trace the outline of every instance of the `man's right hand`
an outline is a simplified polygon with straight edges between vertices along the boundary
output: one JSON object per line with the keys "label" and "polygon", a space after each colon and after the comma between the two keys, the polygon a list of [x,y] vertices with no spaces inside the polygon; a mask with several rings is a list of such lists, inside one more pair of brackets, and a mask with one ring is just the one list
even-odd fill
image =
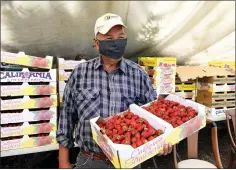
{"label": "man's right hand", "polygon": [[72,169],[72,166],[70,162],[59,162],[59,169]]}

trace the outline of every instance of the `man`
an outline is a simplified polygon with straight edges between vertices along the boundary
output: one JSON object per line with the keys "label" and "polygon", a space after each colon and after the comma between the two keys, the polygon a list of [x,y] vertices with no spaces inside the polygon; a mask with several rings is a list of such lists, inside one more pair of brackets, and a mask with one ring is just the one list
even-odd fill
{"label": "man", "polygon": [[[74,144],[73,136],[75,124],[77,124],[75,139],[80,149],[75,168],[105,168],[114,168],[97,144],[95,142],[92,137],[89,119],[99,116],[105,118],[112,116],[128,109],[129,105],[133,103],[140,104],[144,104],[156,99],[157,95],[148,76],[141,67],[133,62],[123,58],[124,53],[127,42],[126,34],[124,28],[126,27],[119,16],[114,14],[106,14],[97,19],[95,26],[95,45],[100,54],[99,57],[80,64],[74,69],[69,79],[64,91],[63,102],[63,109],[60,115],[57,133],[57,140],[59,144],[59,168],[73,168],[69,160],[69,148],[72,148]],[[169,145],[165,145],[164,150],[160,152],[160,155],[165,155],[171,152],[173,146]]]}

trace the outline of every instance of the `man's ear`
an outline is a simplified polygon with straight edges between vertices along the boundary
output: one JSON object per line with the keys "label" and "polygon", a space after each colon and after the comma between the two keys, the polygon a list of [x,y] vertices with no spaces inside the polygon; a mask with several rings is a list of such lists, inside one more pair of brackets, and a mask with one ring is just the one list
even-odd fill
{"label": "man's ear", "polygon": [[94,46],[98,51],[99,49],[99,41],[96,39],[94,39]]}

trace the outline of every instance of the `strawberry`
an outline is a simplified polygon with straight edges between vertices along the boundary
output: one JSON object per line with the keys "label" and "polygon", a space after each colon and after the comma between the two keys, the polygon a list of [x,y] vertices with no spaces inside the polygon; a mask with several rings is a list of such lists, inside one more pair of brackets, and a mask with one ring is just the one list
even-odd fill
{"label": "strawberry", "polygon": [[153,134],[149,131],[144,131],[144,133],[143,131],[141,135],[145,138],[147,138]]}
{"label": "strawberry", "polygon": [[131,142],[130,138],[125,138],[125,144],[130,144]]}
{"label": "strawberry", "polygon": [[144,131],[148,131],[149,129],[148,128],[144,128],[143,132]]}
{"label": "strawberry", "polygon": [[142,144],[141,140],[139,138],[136,143],[137,147],[141,146]]}
{"label": "strawberry", "polygon": [[163,131],[159,129],[155,131],[155,134],[159,136],[163,134]]}
{"label": "strawberry", "polygon": [[137,131],[140,132],[142,131],[144,127],[143,128],[142,124],[138,124],[137,127]]}
{"label": "strawberry", "polygon": [[137,148],[137,144],[136,143],[132,143],[132,145],[130,145],[134,148]]}
{"label": "strawberry", "polygon": [[134,128],[132,131],[131,129],[131,134],[134,135],[136,134],[136,130]]}
{"label": "strawberry", "polygon": [[124,138],[121,142],[121,144],[126,144],[124,143],[126,142]]}
{"label": "strawberry", "polygon": [[154,139],[153,135],[152,137],[151,135],[148,139],[148,141],[150,141]]}
{"label": "strawberry", "polygon": [[126,124],[126,125],[130,125],[131,121],[132,120],[126,119],[124,119],[124,120]]}
{"label": "strawberry", "polygon": [[125,138],[124,135],[116,135],[116,140],[120,141],[124,139]]}
{"label": "strawberry", "polygon": [[120,124],[121,122],[121,120],[119,119],[115,121],[115,124]]}
{"label": "strawberry", "polygon": [[141,138],[142,145],[143,144],[144,144],[148,142],[149,141],[144,138]]}
{"label": "strawberry", "polygon": [[176,120],[178,121],[176,122],[179,126],[180,125],[184,123],[180,120]]}
{"label": "strawberry", "polygon": [[122,127],[127,125],[125,124],[127,123],[121,123],[120,126],[122,126]]}
{"label": "strawberry", "polygon": [[131,136],[131,132],[125,132],[125,137],[126,137],[130,138]]}
{"label": "strawberry", "polygon": [[134,137],[131,138],[132,143],[134,143],[138,140]]}
{"label": "strawberry", "polygon": [[140,117],[137,115],[133,115],[132,119],[136,120],[137,119]]}
{"label": "strawberry", "polygon": [[119,129],[121,130],[118,130],[118,134],[121,135],[123,135],[125,131],[123,129]]}
{"label": "strawberry", "polygon": [[112,132],[114,133],[112,134],[117,134],[119,132],[115,129],[114,128]]}
{"label": "strawberry", "polygon": [[142,118],[138,118],[140,119],[136,119],[136,122],[143,123],[144,119]]}
{"label": "strawberry", "polygon": [[130,124],[131,126],[132,127],[136,129],[137,127],[137,123],[133,121],[132,120]]}
{"label": "strawberry", "polygon": [[128,129],[128,125],[127,127],[126,125],[122,127],[122,130],[127,131]]}
{"label": "strawberry", "polygon": [[140,139],[141,136],[139,132],[138,131],[135,135],[136,139]]}

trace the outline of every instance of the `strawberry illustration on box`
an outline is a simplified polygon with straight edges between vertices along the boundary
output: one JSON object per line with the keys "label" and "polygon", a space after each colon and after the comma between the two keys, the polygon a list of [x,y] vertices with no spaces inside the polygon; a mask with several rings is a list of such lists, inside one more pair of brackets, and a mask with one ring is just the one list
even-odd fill
{"label": "strawberry illustration on box", "polygon": [[11,99],[4,99],[6,100],[1,99],[1,110],[10,110],[27,109],[39,108],[56,107],[57,105],[57,95],[52,95],[49,97],[43,97],[35,98],[31,98],[28,96],[24,96],[23,98]]}
{"label": "strawberry illustration on box", "polygon": [[54,132],[52,132],[48,134],[29,135],[25,135],[22,137],[12,137],[12,139],[10,139],[4,138],[0,140],[1,144],[1,151],[3,151],[17,149],[29,148],[38,146],[42,146],[54,144],[57,144],[56,139],[56,133]]}
{"label": "strawberry illustration on box", "polygon": [[12,137],[14,136],[29,135],[42,133],[46,133],[55,132],[56,130],[56,119],[51,119],[49,122],[45,123],[38,122],[34,122],[33,124],[28,122],[13,124],[5,125],[1,125],[1,138]]}
{"label": "strawberry illustration on box", "polygon": [[24,52],[19,52],[18,54],[14,53],[7,52],[3,51],[1,51],[1,62],[9,64],[12,64],[25,66],[41,68],[50,69],[52,68],[53,58],[52,56],[46,56],[45,58],[33,56],[27,55],[26,56]]}
{"label": "strawberry illustration on box", "polygon": [[53,107],[49,109],[44,109],[36,111],[31,111],[27,109],[23,109],[25,110],[19,112],[15,111],[1,111],[1,124],[7,124],[11,123],[26,122],[34,121],[47,120],[56,119],[57,113],[57,108],[55,107]]}
{"label": "strawberry illustration on box", "polygon": [[15,96],[32,95],[45,95],[56,94],[56,82],[51,82],[47,85],[29,85],[28,83],[24,83],[21,85],[12,85],[10,84],[6,85],[2,85],[1,88],[1,96]]}

